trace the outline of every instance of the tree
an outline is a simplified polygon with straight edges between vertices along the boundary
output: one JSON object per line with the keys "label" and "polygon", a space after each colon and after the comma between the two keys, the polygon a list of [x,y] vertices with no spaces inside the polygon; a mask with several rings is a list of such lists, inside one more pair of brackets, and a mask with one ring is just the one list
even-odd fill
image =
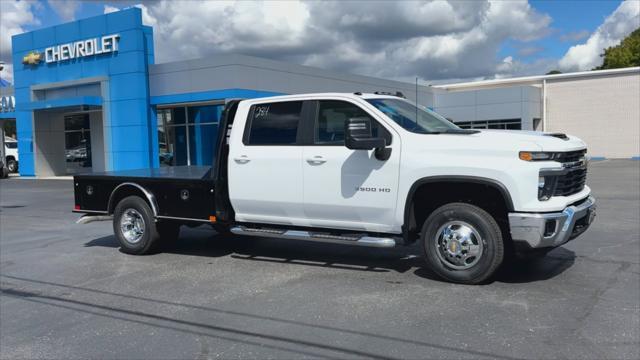
{"label": "tree", "polygon": [[558,70],[554,70],[556,69],[552,70],[547,73],[546,74],[546,75],[561,74],[562,74],[562,72]]}
{"label": "tree", "polygon": [[604,53],[600,55],[603,59],[603,64],[600,66],[595,68],[594,70],[598,70],[620,68],[640,66],[640,28],[638,28],[622,40],[620,44],[604,49]]}

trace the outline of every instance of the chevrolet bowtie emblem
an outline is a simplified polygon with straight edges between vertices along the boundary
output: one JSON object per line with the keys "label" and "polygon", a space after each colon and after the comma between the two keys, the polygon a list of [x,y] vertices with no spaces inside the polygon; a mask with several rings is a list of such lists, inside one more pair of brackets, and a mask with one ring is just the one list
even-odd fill
{"label": "chevrolet bowtie emblem", "polygon": [[42,56],[42,54],[37,52],[38,51],[32,51],[22,58],[23,59],[22,63],[26,65],[34,65],[38,64],[41,60]]}

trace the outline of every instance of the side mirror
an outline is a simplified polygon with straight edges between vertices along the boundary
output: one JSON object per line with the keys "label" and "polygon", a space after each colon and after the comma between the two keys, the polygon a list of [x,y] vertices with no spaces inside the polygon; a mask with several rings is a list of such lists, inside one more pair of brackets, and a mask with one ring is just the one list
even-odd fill
{"label": "side mirror", "polygon": [[369,150],[383,148],[386,146],[386,141],[382,138],[372,138],[372,132],[371,119],[364,117],[359,117],[357,118],[349,118],[345,124],[345,144],[348,149],[357,150]]}

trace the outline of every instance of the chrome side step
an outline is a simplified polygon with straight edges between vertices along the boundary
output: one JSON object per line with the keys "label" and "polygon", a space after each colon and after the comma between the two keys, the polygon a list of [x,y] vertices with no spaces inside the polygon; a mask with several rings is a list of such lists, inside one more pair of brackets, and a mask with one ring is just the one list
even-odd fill
{"label": "chrome side step", "polygon": [[81,217],[76,221],[76,224],[86,224],[91,222],[100,221],[111,221],[113,218],[113,216],[107,215],[85,215]]}
{"label": "chrome side step", "polygon": [[261,228],[251,228],[244,226],[234,226],[230,231],[235,234],[241,235],[300,240],[321,242],[338,244],[363,246],[383,248],[390,248],[396,246],[396,241],[392,238],[383,238],[367,236],[349,235],[335,235],[316,233],[300,230],[273,229]]}

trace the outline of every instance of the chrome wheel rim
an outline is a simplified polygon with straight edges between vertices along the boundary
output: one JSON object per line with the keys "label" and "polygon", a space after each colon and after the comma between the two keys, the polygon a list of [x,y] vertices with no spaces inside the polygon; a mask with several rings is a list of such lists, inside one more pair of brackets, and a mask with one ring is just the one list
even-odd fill
{"label": "chrome wheel rim", "polygon": [[468,223],[461,221],[449,221],[440,227],[436,234],[435,240],[438,258],[448,267],[457,270],[465,270],[470,268],[477,264],[483,254],[484,248],[482,239],[476,229]]}
{"label": "chrome wheel rim", "polygon": [[121,232],[124,238],[128,243],[133,244],[139,243],[144,235],[145,229],[145,223],[143,217],[138,210],[131,208],[127,208],[124,212],[120,220],[120,226]]}

